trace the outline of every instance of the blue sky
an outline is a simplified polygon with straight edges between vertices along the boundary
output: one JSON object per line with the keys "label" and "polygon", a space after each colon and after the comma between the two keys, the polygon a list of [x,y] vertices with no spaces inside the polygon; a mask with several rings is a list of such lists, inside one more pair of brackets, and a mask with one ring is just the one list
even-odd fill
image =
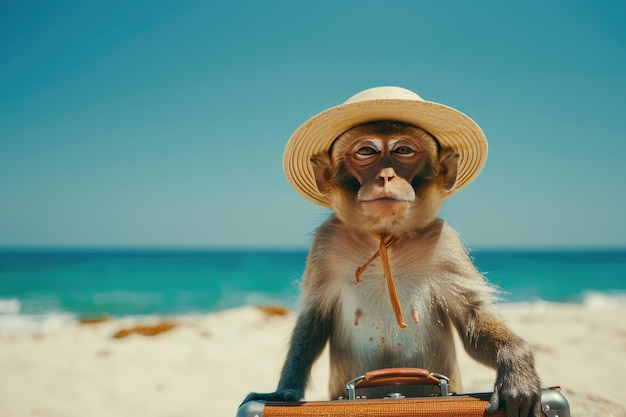
{"label": "blue sky", "polygon": [[0,246],[223,248],[239,247],[306,248],[314,230],[329,214],[300,196],[284,179],[281,163],[283,148],[291,133],[308,118],[369,86],[396,85],[411,89],[424,98],[449,105],[471,116],[484,129],[490,144],[489,160],[478,179],[446,203],[440,214],[456,228],[470,248],[553,247],[626,247],[626,187],[622,179],[626,149],[626,8],[623,2],[543,1],[515,2],[457,1],[314,1],[217,2],[152,0],[91,2],[79,1],[1,2],[0,12]]}

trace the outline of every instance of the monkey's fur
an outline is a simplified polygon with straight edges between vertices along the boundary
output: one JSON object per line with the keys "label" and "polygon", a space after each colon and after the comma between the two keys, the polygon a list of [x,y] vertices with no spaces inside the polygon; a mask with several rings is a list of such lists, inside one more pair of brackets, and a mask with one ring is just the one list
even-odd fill
{"label": "monkey's fur", "polygon": [[[462,392],[453,336],[457,332],[467,351],[476,360],[497,370],[497,375],[488,413],[505,406],[508,416],[531,416],[539,413],[540,382],[535,369],[533,352],[528,344],[508,330],[498,317],[492,305],[494,291],[476,269],[456,232],[436,215],[456,180],[458,155],[450,149],[442,149],[434,137],[417,127],[390,121],[382,121],[356,126],[337,138],[329,152],[316,155],[311,159],[319,191],[329,200],[334,213],[317,231],[309,254],[302,284],[302,308],[295,327],[277,391],[269,394],[251,393],[245,400],[297,400],[303,398],[312,365],[328,342],[330,350],[330,374],[329,391],[331,400],[344,395],[346,381],[372,370],[393,367],[410,367],[423,368],[449,376],[452,392]],[[367,263],[379,249],[380,239],[394,239],[388,251],[389,261],[400,305],[409,327],[402,329],[392,309],[380,256]],[[425,395],[435,392],[432,386],[407,387],[402,388],[406,396]],[[367,388],[361,392],[369,398],[384,396],[390,388]],[[366,265],[357,280],[354,271]]]}

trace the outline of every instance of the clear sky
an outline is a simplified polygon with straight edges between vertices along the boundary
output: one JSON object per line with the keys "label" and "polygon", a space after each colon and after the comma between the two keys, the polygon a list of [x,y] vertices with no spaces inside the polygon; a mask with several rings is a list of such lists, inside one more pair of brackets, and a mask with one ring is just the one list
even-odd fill
{"label": "clear sky", "polygon": [[283,147],[293,131],[308,118],[363,89],[383,85],[396,85],[411,89],[424,98],[451,106],[471,116],[485,130],[490,148],[487,164],[476,181],[446,202],[440,214],[456,228],[470,248],[551,247],[626,247],[626,186],[622,177],[626,163],[626,4],[622,1],[255,1],[221,2],[151,0],[147,1],[4,1],[0,3],[0,246],[222,248],[242,247],[305,248],[310,244],[312,232],[329,214],[300,196],[282,176]]}

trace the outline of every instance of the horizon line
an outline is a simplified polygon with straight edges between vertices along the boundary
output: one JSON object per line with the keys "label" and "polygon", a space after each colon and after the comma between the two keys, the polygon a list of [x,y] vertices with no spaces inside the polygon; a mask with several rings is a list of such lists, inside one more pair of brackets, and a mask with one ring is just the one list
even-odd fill
{"label": "horizon line", "polygon": [[[0,253],[88,253],[133,253],[198,253],[241,252],[309,252],[309,246],[262,246],[258,245],[198,246],[163,245],[53,245],[0,245]],[[626,253],[626,246],[573,245],[533,245],[503,246],[479,245],[477,246],[468,246],[469,253],[476,252],[515,252],[578,253],[582,252],[593,253]]]}

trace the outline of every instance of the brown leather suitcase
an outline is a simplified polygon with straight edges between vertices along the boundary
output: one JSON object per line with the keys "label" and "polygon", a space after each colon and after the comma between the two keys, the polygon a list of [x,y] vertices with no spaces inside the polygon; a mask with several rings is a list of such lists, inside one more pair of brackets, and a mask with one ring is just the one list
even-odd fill
{"label": "brown leather suitcase", "polygon": [[[445,376],[417,368],[390,368],[369,372],[350,381],[346,385],[347,397],[331,401],[277,402],[251,401],[240,406],[236,417],[297,417],[301,416],[334,417],[362,416],[375,417],[476,417],[480,416],[497,417],[505,416],[504,411],[488,414],[484,413],[492,393],[448,394],[449,379]],[[367,399],[356,395],[356,389],[378,386],[397,386],[412,385],[439,385],[442,394],[436,396],[407,398],[394,390],[384,399]],[[543,414],[547,417],[570,417],[569,404],[558,388],[543,389],[541,401]]]}

